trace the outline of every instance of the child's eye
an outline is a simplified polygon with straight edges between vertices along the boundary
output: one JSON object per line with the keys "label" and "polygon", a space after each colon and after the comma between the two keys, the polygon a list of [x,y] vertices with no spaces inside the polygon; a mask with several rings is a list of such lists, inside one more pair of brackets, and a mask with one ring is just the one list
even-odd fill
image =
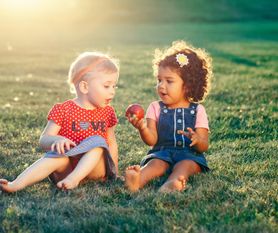
{"label": "child's eye", "polygon": [[168,81],[166,82],[170,84],[174,82],[171,80],[167,80]]}
{"label": "child's eye", "polygon": [[161,81],[161,79],[157,79],[157,82],[160,83]]}
{"label": "child's eye", "polygon": [[104,85],[104,88],[108,89],[112,87],[113,89],[117,89],[119,87],[115,85],[111,86],[112,85]]}

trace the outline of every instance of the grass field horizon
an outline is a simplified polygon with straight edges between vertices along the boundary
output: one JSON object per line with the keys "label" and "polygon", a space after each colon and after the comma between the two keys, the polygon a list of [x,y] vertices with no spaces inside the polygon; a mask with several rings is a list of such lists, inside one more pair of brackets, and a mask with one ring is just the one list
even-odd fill
{"label": "grass field horizon", "polygon": [[[146,110],[150,102],[158,99],[154,89],[155,83],[151,65],[154,49],[169,46],[173,40],[185,40],[197,47],[204,47],[213,57],[214,75],[211,92],[204,103],[209,117],[210,127],[210,147],[206,155],[211,169],[210,173],[197,175],[189,179],[187,191],[171,194],[158,194],[158,189],[165,177],[152,182],[141,191],[135,194],[128,193],[121,181],[105,183],[87,183],[70,192],[62,192],[58,190],[46,180],[22,191],[12,194],[0,193],[0,232],[256,232],[278,232],[277,177],[277,103],[278,21],[274,13],[278,7],[275,1],[268,1],[261,5],[256,1],[257,7],[248,5],[248,1],[230,3],[224,0],[219,7],[214,0],[211,4],[222,9],[233,7],[228,15],[219,15],[213,20],[213,11],[202,14],[205,10],[199,7],[195,14],[183,16],[181,9],[184,5],[183,1],[175,1],[168,16],[160,22],[147,17],[142,21],[139,9],[153,10],[153,6],[147,7],[140,6],[135,12],[139,12],[130,22],[125,22],[125,17],[120,21],[96,24],[86,27],[63,28],[58,23],[48,30],[41,28],[29,33],[31,26],[27,23],[17,30],[7,30],[8,26],[0,22],[0,27],[4,33],[0,38],[0,111],[0,178],[13,179],[24,169],[43,154],[38,145],[38,139],[46,123],[46,116],[49,110],[54,104],[74,97],[69,91],[66,81],[69,65],[78,54],[84,51],[96,50],[110,53],[120,60],[121,68],[118,89],[112,104],[116,110],[119,121],[116,132],[119,149],[119,170],[122,175],[127,165],[139,163],[149,148],[141,141],[137,132],[125,119],[124,112],[128,105],[135,102],[142,104]],[[189,1],[192,10],[205,1]],[[168,1],[164,1],[158,12],[164,12],[165,5],[169,7]],[[208,17],[199,18],[201,14]]]}

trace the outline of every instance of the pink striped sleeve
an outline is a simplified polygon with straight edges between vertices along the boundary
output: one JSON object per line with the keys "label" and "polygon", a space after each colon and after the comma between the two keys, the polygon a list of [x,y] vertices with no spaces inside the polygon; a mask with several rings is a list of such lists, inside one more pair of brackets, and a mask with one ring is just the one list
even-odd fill
{"label": "pink striped sleeve", "polygon": [[199,104],[197,108],[196,122],[195,127],[196,128],[205,128],[209,130],[208,118],[206,112],[206,111],[203,105]]}
{"label": "pink striped sleeve", "polygon": [[159,118],[160,113],[160,109],[159,102],[157,101],[155,101],[151,103],[148,108],[146,112],[146,118],[152,119],[156,121],[157,123]]}

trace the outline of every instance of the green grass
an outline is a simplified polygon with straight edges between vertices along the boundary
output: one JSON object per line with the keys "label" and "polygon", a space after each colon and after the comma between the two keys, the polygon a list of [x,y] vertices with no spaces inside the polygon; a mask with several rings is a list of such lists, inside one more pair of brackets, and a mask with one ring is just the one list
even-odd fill
{"label": "green grass", "polygon": [[[0,232],[253,232],[278,232],[277,177],[277,98],[278,82],[277,75],[278,49],[277,22],[240,22],[213,23],[208,22],[196,23],[143,23],[134,25],[121,23],[106,25],[104,31],[100,27],[93,30],[62,31],[53,40],[53,35],[47,32],[19,37],[4,35],[0,39],[2,46],[0,50],[0,140],[0,177],[14,179],[21,171],[40,157],[42,153],[38,146],[38,140],[46,122],[46,115],[53,104],[73,97],[69,93],[66,83],[66,77],[69,65],[78,53],[87,50],[98,50],[110,52],[121,60],[121,73],[118,90],[113,103],[120,121],[116,131],[119,147],[119,166],[121,174],[129,164],[139,163],[148,150],[147,146],[142,143],[137,133],[124,118],[124,110],[132,102],[139,102],[146,108],[150,102],[157,99],[154,89],[155,82],[151,68],[152,55],[155,48],[167,46],[172,40],[185,39],[197,46],[206,48],[213,58],[214,76],[211,93],[204,104],[210,119],[210,148],[206,156],[212,169],[210,173],[194,176],[189,181],[187,190],[181,193],[169,194],[158,194],[157,190],[165,178],[153,181],[137,194],[130,194],[123,186],[121,181],[103,184],[99,183],[89,183],[69,192],[60,192],[46,180],[15,194],[0,194]],[[10,52],[5,46],[7,41],[14,47]]]}

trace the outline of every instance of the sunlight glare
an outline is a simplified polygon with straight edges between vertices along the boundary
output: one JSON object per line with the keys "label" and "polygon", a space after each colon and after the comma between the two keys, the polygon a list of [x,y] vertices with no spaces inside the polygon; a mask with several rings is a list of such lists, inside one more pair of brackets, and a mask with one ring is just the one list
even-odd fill
{"label": "sunlight glare", "polygon": [[42,0],[3,0],[2,2],[5,7],[6,8],[12,10],[20,10],[34,9],[40,6],[42,2]]}

